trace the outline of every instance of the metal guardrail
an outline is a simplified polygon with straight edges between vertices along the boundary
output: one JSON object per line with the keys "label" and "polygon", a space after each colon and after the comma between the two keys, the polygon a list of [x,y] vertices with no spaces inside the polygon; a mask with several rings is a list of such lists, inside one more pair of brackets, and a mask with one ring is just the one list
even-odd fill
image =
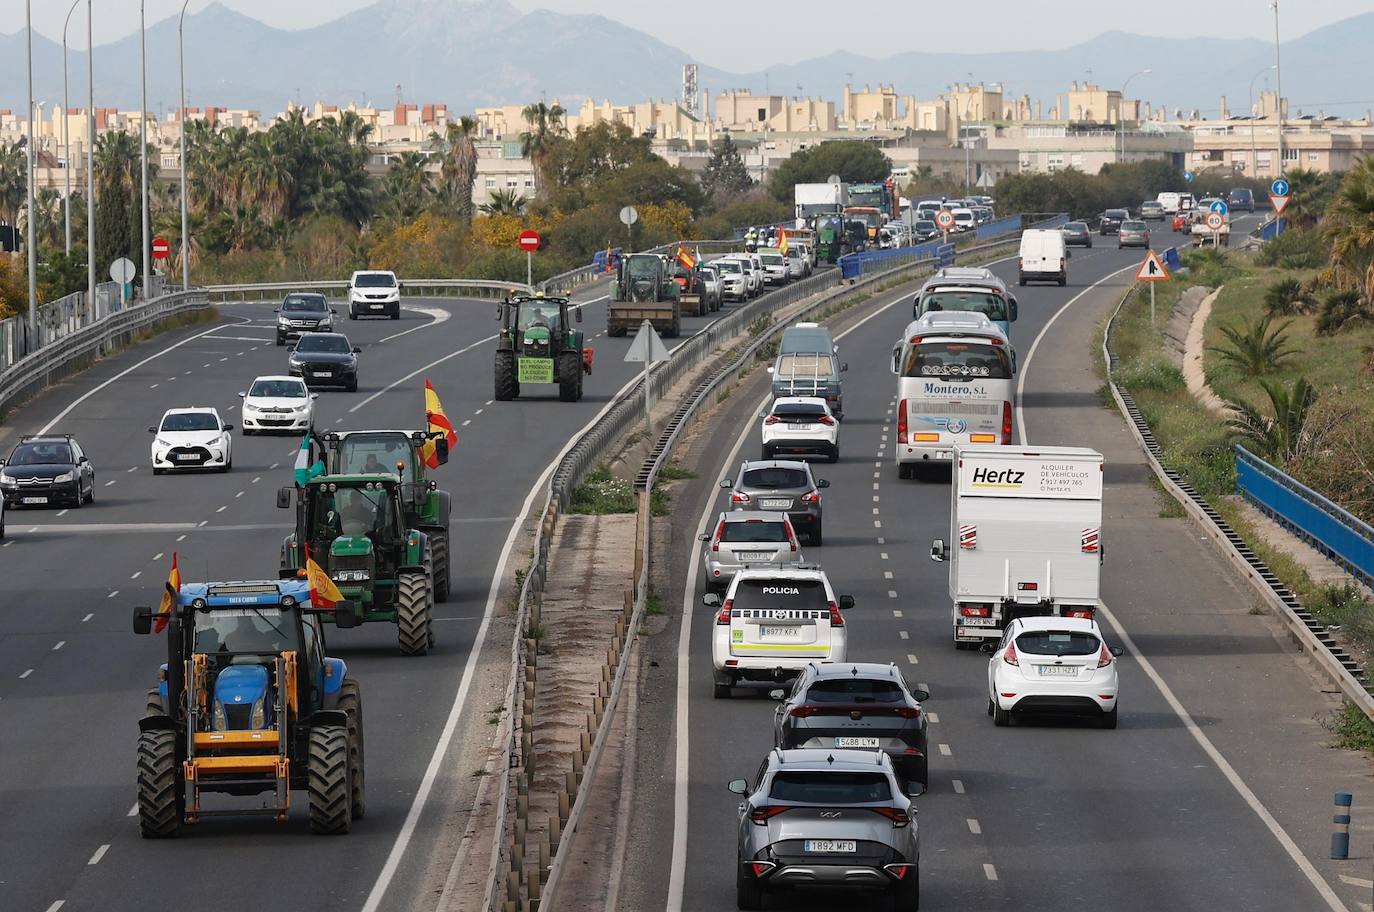
{"label": "metal guardrail", "polygon": [[1125,294],[1105,327],[1102,346],[1109,388],[1137,443],[1145,453],[1149,467],[1166,491],[1178,501],[1193,520],[1212,538],[1288,630],[1297,644],[1313,661],[1318,670],[1339,689],[1349,701],[1369,717],[1374,719],[1374,698],[1362,683],[1363,671],[1336,641],[1330,632],[1306,610],[1295,595],[1212,506],[1180,474],[1162,464],[1163,450],[1129,392],[1119,388],[1114,379],[1118,362],[1112,347],[1112,337],[1117,316],[1138,290],[1134,288]]}
{"label": "metal guardrail", "polygon": [[[399,283],[403,294],[414,297],[458,296],[483,298],[500,296],[510,291],[531,291],[531,287],[522,283],[477,279],[453,278],[449,279],[400,279]],[[231,284],[206,286],[203,290],[211,301],[266,301],[292,292],[315,291],[345,291],[349,286],[349,280],[314,280],[314,281]]]}
{"label": "metal guardrail", "polygon": [[119,287],[113,283],[97,285],[96,307],[89,313],[86,306],[86,292],[77,292],[39,306],[36,312],[37,336],[27,345],[30,334],[27,316],[22,314],[0,321],[0,372],[25,356],[106,317],[120,307]]}
{"label": "metal guardrail", "polygon": [[974,236],[981,241],[1000,237],[1021,230],[1023,220],[1023,216],[1018,214],[1010,217],[995,220],[976,227]]}
{"label": "metal guardrail", "polygon": [[1240,445],[1236,445],[1236,491],[1273,519],[1368,586],[1374,586],[1374,528],[1340,506]]}
{"label": "metal guardrail", "polygon": [[[546,292],[568,293],[577,287],[610,277],[614,273],[594,264],[589,264],[553,276],[539,283],[539,289]],[[632,252],[669,254],[675,251],[681,244],[694,252],[700,251],[704,255],[712,253],[720,253],[743,249],[741,240],[736,239],[728,240],[682,240],[640,251]],[[622,251],[626,255],[632,251]]]}

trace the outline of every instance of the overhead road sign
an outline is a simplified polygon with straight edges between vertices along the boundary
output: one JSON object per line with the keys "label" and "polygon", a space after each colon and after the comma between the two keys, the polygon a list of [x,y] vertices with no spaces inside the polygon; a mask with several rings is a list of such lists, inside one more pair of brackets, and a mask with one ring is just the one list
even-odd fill
{"label": "overhead road sign", "polygon": [[1161,258],[1152,250],[1148,250],[1146,257],[1136,275],[1137,281],[1157,282],[1170,280],[1171,276]]}

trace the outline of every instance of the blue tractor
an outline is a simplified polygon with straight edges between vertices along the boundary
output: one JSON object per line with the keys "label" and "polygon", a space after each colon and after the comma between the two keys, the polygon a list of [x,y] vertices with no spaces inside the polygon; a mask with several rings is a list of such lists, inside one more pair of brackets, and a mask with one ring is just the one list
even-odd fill
{"label": "blue tractor", "polygon": [[[169,614],[155,614],[151,607],[134,608],[133,632],[146,635],[165,622],[168,654],[156,688],[149,690],[137,746],[138,809],[141,834],[148,839],[174,837],[182,826],[212,816],[263,814],[286,821],[292,791],[308,793],[309,828],[317,834],[343,834],[364,814],[364,744],[361,690],[341,659],[326,657],[322,612],[313,606],[306,580],[284,580],[183,584]],[[213,793],[237,797],[270,794],[272,798],[251,808],[234,808],[214,799],[207,806],[201,797]],[[358,619],[351,603],[342,602],[329,608],[338,627],[354,627]]]}

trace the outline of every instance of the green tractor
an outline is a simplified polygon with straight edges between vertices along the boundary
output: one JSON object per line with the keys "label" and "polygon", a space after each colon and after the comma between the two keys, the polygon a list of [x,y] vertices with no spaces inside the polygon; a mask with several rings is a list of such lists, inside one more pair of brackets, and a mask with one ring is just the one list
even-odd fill
{"label": "green tractor", "polygon": [[620,259],[616,278],[612,285],[608,316],[607,335],[612,336],[624,336],[632,329],[637,329],[646,318],[658,332],[669,337],[677,337],[681,331],[681,288],[673,278],[669,258],[661,254],[637,253],[624,256]]}
{"label": "green tractor", "polygon": [[583,393],[583,377],[592,373],[593,350],[585,346],[585,332],[573,327],[573,322],[582,323],[582,310],[571,307],[567,298],[519,293],[509,296],[498,305],[497,318],[502,324],[495,356],[495,400],[509,401],[521,396],[522,385],[558,383],[560,401],[573,402],[581,400]]}
{"label": "green tractor", "polygon": [[322,440],[328,472],[336,475],[394,473],[401,480],[400,489],[406,527],[419,529],[429,539],[432,556],[434,597],[436,602],[447,602],[451,589],[452,563],[452,542],[450,536],[451,495],[425,476],[427,467],[421,450],[430,440],[434,442],[438,464],[446,465],[449,455],[447,439],[443,431],[354,430],[327,432],[316,440]]}
{"label": "green tractor", "polygon": [[[379,474],[321,475],[297,486],[295,531],[283,542],[280,575],[284,578],[304,576],[307,554],[329,575],[345,599],[357,607],[359,622],[385,622],[397,624],[399,648],[404,655],[424,655],[434,643],[432,620],[434,589],[432,542],[426,533],[408,524],[403,482],[396,474]],[[278,491],[277,506],[291,508],[293,488],[285,487]],[[326,612],[323,618],[333,622],[333,614]]]}

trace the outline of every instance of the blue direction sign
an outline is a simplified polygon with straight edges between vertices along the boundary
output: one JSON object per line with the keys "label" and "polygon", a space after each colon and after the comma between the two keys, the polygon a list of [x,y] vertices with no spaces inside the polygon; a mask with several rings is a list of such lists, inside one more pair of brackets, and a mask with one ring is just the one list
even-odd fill
{"label": "blue direction sign", "polygon": [[1229,208],[1226,202],[1218,199],[1213,201],[1209,207],[1210,211],[1226,216],[1229,214]]}
{"label": "blue direction sign", "polygon": [[1191,183],[1194,181],[1194,173],[1190,171],[1185,171],[1184,175],[1186,182]]}
{"label": "blue direction sign", "polygon": [[1290,192],[1290,183],[1284,178],[1278,178],[1272,182],[1270,193],[1274,196],[1288,196]]}

